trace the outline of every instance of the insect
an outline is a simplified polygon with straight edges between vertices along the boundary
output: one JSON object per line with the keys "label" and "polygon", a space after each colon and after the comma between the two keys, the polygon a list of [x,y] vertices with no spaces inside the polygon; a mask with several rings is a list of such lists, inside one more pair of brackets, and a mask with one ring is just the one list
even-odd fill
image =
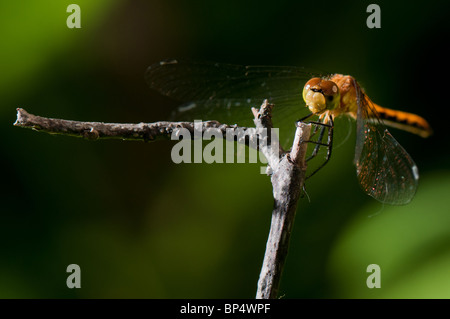
{"label": "insect", "polygon": [[[200,119],[212,119],[229,123],[246,124],[244,119],[249,119],[249,109],[267,99],[275,105],[274,114],[274,126],[280,128],[280,136],[292,136],[291,130],[294,116],[303,120],[316,116],[319,128],[314,130],[313,134],[319,133],[318,140],[310,158],[316,156],[321,146],[328,147],[327,157],[323,165],[330,159],[333,136],[334,120],[346,116],[356,120],[356,143],[354,160],[358,181],[364,192],[381,202],[394,205],[408,204],[416,193],[419,177],[418,168],[410,156],[388,131],[385,125],[404,130],[426,138],[432,134],[432,129],[426,120],[415,114],[384,108],[372,102],[358,83],[352,76],[339,74],[325,75],[299,67],[259,66],[245,66],[206,62],[195,62],[176,60],[167,60],[150,66],[146,73],[146,81],[150,87],[169,97],[184,103],[174,113],[174,118],[187,120]],[[323,142],[326,127],[328,131],[327,143]]]}

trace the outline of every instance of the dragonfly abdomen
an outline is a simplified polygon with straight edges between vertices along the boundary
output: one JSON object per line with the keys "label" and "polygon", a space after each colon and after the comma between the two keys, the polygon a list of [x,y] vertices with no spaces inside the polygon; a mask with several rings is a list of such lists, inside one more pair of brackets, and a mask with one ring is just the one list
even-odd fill
{"label": "dragonfly abdomen", "polygon": [[382,120],[385,125],[413,133],[425,138],[430,136],[433,132],[428,122],[423,118],[415,114],[410,113],[386,108],[377,105],[372,102],[377,112],[378,117]]}

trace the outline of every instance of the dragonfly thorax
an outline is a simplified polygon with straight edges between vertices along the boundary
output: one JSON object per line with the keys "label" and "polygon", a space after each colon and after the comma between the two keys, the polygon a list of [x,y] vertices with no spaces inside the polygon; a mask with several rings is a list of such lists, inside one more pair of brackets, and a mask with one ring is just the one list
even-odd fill
{"label": "dragonfly thorax", "polygon": [[357,111],[358,107],[356,95],[356,86],[358,85],[356,81],[352,76],[339,74],[334,74],[328,79],[333,82],[338,86],[340,94],[340,99],[339,104],[333,112],[332,112],[335,117],[341,114],[345,113],[355,118],[356,118]]}

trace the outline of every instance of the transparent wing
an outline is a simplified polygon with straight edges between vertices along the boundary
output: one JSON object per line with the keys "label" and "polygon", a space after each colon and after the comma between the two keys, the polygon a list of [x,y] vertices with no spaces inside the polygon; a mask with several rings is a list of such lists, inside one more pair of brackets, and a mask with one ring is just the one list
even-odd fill
{"label": "transparent wing", "polygon": [[150,87],[171,98],[183,103],[173,114],[172,120],[192,120],[196,119],[209,120],[217,120],[228,124],[253,125],[251,107],[259,107],[265,98],[274,104],[273,118],[274,126],[280,128],[280,141],[290,142],[292,133],[295,129],[295,121],[308,112],[301,95],[304,84],[313,76],[322,76],[320,72],[294,67],[272,66],[246,66],[206,62],[199,62],[178,60],[162,61],[147,68],[146,81]]}
{"label": "transparent wing", "polygon": [[357,176],[360,185],[365,192],[379,201],[383,203],[394,205],[403,205],[409,203],[415,195],[417,189],[419,176],[417,167],[411,157],[389,132],[377,115],[375,108],[364,98],[364,94],[357,84],[356,84],[358,104],[356,145],[354,162],[356,166]]}
{"label": "transparent wing", "polygon": [[297,93],[301,93],[305,81],[317,74],[313,71],[298,67],[268,66],[246,66],[207,62],[200,62],[177,60],[170,60],[157,63],[149,67],[146,72],[146,80],[149,86],[165,95],[182,102],[202,101],[216,99],[245,98],[274,98]]}

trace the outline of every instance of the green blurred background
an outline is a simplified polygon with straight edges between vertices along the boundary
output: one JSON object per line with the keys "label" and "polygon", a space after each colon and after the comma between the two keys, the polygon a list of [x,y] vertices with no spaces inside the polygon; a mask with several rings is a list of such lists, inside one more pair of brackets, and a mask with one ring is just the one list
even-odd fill
{"label": "green blurred background", "polygon": [[[448,62],[445,48],[448,37],[448,2],[428,1],[424,4],[405,1],[380,1],[382,29],[367,29],[366,24],[368,1],[210,1],[125,1],[76,1],[81,8],[82,29],[68,29],[66,8],[72,2],[42,0],[0,2],[0,113],[2,177],[1,218],[0,298],[253,298],[265,248],[273,204],[269,177],[259,174],[260,164],[173,164],[169,155],[173,142],[143,143],[112,140],[92,142],[64,136],[54,136],[13,127],[17,106],[37,115],[78,120],[113,122],[150,122],[165,119],[177,104],[147,88],[144,78],[146,67],[165,58],[180,57],[241,64],[296,65],[353,75],[362,83],[373,100],[381,105],[417,113],[428,118],[436,134],[427,140],[395,130],[390,130],[415,160],[421,172],[420,188],[411,204],[400,207],[384,206],[364,194],[359,188],[352,163],[355,137],[334,152],[331,162],[307,184],[310,201],[304,198],[300,202],[281,288],[283,298],[450,298],[450,181],[448,135],[448,106],[444,67]],[[68,289],[66,267],[73,262],[81,267],[81,289]],[[367,289],[368,264],[378,264],[381,268],[381,289]]]}

